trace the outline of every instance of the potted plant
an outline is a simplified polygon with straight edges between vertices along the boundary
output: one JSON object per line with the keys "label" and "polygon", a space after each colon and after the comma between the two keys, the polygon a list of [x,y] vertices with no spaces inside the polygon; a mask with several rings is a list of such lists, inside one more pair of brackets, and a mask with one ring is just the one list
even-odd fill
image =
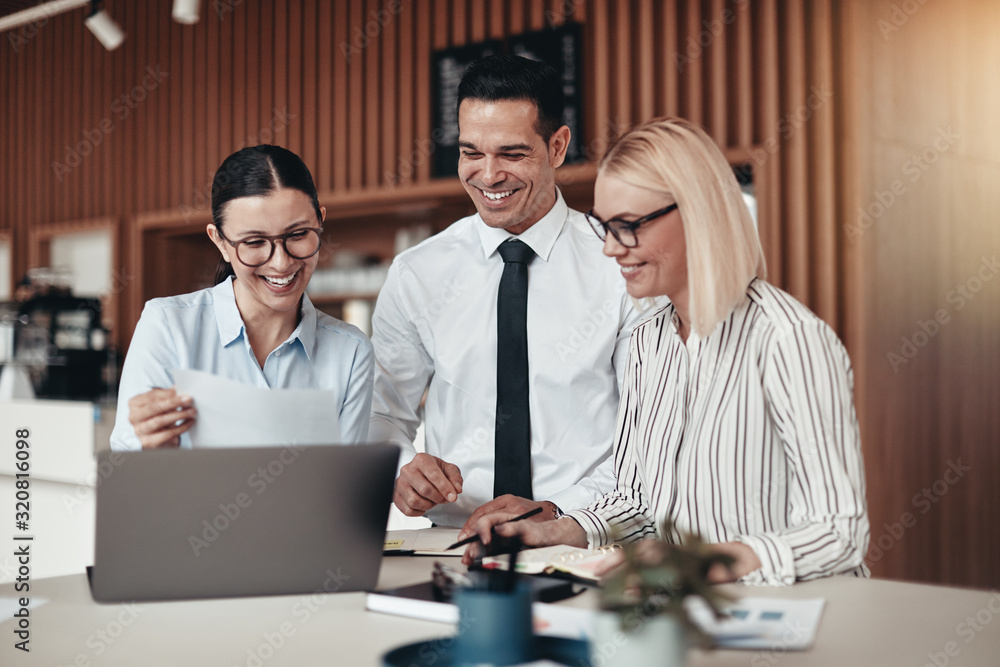
{"label": "potted plant", "polygon": [[[731,568],[733,558],[715,551],[695,536],[685,536],[683,543],[678,545],[649,540],[623,545],[624,562],[605,578],[601,596],[601,610],[591,647],[591,662],[594,667],[625,665],[632,667],[655,665],[659,667],[681,667],[686,664],[686,652],[692,638],[707,646],[712,642],[691,619],[685,606],[685,600],[693,596],[701,597],[717,616],[721,615],[720,604],[728,599],[709,583],[708,576],[710,570],[716,563]],[[660,534],[672,534],[668,523]]]}

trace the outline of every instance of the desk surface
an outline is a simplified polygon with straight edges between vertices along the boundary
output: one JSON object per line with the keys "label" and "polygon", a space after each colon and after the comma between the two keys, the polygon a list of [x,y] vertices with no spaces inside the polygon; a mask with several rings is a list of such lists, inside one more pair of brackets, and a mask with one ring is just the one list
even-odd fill
{"label": "desk surface", "polygon": [[[14,649],[14,623],[8,616],[0,621],[0,661],[2,665],[170,667],[178,666],[265,667],[328,665],[377,666],[386,650],[408,643],[452,634],[448,625],[365,612],[363,593],[281,596],[217,600],[98,605],[92,601],[85,574],[31,581],[31,599],[48,601],[31,610],[30,654]],[[807,652],[774,653],[757,651],[692,651],[690,666],[874,666],[943,667],[1000,665],[1000,593],[877,580],[834,578],[783,588],[723,587],[733,594],[793,598],[824,597],[827,601],[815,645]],[[434,558],[392,557],[384,559],[379,584],[381,590],[427,580]],[[562,604],[594,606],[596,592],[590,591]],[[0,585],[0,598],[15,597],[14,584]]]}

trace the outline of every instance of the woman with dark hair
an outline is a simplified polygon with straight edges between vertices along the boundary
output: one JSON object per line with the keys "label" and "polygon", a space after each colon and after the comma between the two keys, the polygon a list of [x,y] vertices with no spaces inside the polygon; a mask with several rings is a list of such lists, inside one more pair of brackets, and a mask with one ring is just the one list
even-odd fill
{"label": "woman with dark hair", "polygon": [[149,300],[132,337],[119,388],[117,420],[110,442],[114,449],[190,446],[189,431],[198,415],[190,396],[180,395],[174,390],[173,369],[196,369],[262,388],[320,388],[336,393],[341,442],[362,442],[367,438],[373,379],[373,354],[370,342],[360,330],[316,310],[304,292],[318,261],[325,210],[319,203],[310,171],[296,154],[278,146],[262,145],[243,149],[229,156],[215,174],[212,190],[212,220],[206,232],[221,254],[216,286],[186,295]]}

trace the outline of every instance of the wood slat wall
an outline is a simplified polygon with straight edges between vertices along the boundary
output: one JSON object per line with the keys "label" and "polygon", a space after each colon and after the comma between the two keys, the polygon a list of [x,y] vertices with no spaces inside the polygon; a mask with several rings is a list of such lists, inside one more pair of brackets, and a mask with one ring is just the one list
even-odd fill
{"label": "wood slat wall", "polygon": [[849,249],[847,304],[853,314],[848,320],[864,323],[852,350],[853,362],[865,365],[866,446],[872,537],[869,559],[874,571],[902,578],[995,587],[1000,583],[1000,486],[995,482],[1000,465],[1000,266],[1000,129],[995,122],[1000,113],[996,66],[1000,59],[1000,4],[975,0],[919,4],[852,0],[841,7],[839,44],[842,61],[843,146],[841,243]]}
{"label": "wood slat wall", "polygon": [[[365,209],[367,202],[398,201],[460,189],[430,180],[430,57],[432,50],[578,20],[585,26],[585,153],[595,160],[621,131],[654,115],[682,115],[704,125],[730,157],[752,165],[760,198],[759,222],[771,280],[810,306],[845,339],[855,364],[858,403],[869,469],[873,519],[891,517],[925,469],[905,466],[891,476],[887,468],[916,432],[892,433],[882,415],[889,407],[903,420],[896,379],[885,377],[885,336],[900,329],[881,322],[884,295],[904,290],[871,262],[906,256],[895,245],[848,243],[841,227],[877,181],[873,142],[888,133],[895,119],[878,110],[885,97],[903,87],[915,107],[924,101],[906,49],[918,49],[911,40],[883,40],[873,25],[892,3],[824,0],[414,0],[283,0],[203,3],[201,22],[191,28],[170,21],[170,0],[133,3],[107,0],[108,10],[129,35],[123,47],[108,54],[83,27],[83,10],[52,19],[20,50],[0,49],[0,73],[8,93],[0,103],[0,157],[7,173],[0,181],[0,231],[12,234],[15,277],[28,269],[29,231],[67,220],[125,219],[120,247],[134,249],[140,227],[206,215],[212,172],[226,155],[244,144],[277,142],[301,154],[312,169],[324,201],[349,211]],[[873,564],[876,574],[962,582],[996,581],[982,568],[963,567],[987,558],[979,547],[965,555],[942,551],[932,558],[902,548]],[[982,429],[965,427],[953,416],[930,429],[943,438],[984,436]],[[142,299],[135,289],[122,300],[120,335],[126,341]],[[58,179],[52,165],[79,144],[90,153]],[[948,532],[957,544],[977,543],[970,523],[954,522]],[[123,252],[123,275],[142,276],[140,252]],[[922,411],[937,414],[930,402],[950,398],[936,385],[922,393]],[[148,68],[168,73],[151,90],[140,88]],[[106,120],[111,128],[91,150],[85,137]],[[943,94],[953,70],[929,65]],[[928,440],[921,455],[939,458],[943,445]],[[965,397],[969,393],[951,376],[950,392]],[[875,71],[861,52],[884,59]],[[569,178],[591,178],[592,172],[577,170]],[[904,324],[924,313],[908,309]],[[921,9],[920,17],[949,11]],[[932,284],[917,274],[915,287]],[[983,332],[980,322],[962,332]],[[901,103],[887,106],[905,115]],[[121,107],[123,95],[135,108]]]}
{"label": "wood slat wall", "polygon": [[[832,238],[829,179],[809,180],[818,167],[830,171],[829,158],[807,166],[811,133],[825,133],[829,147],[829,124],[813,123],[783,137],[782,113],[800,108],[830,68],[829,8],[808,25],[803,1],[787,3],[779,18],[774,1],[655,2],[496,0],[487,3],[452,0],[395,3],[370,0],[331,3],[295,0],[207,4],[196,27],[181,26],[169,20],[170,0],[145,3],[108,2],[108,9],[129,36],[122,48],[109,54],[80,26],[83,10],[53,18],[20,52],[0,51],[9,90],[4,119],[11,140],[4,143],[4,156],[18,167],[1,186],[0,228],[16,231],[15,276],[26,270],[26,230],[33,225],[111,215],[130,218],[147,211],[206,211],[212,173],[223,157],[242,145],[268,141],[283,144],[301,154],[313,170],[320,190],[328,194],[420,187],[430,181],[429,51],[490,36],[499,37],[573,20],[585,23],[586,73],[585,148],[595,159],[622,130],[655,115],[680,113],[703,124],[724,148],[745,152],[758,174],[762,195],[761,228],[773,279],[816,308],[838,331],[843,329],[835,267],[839,256]],[[79,147],[79,165],[57,178],[53,168]],[[166,72],[148,91],[142,84],[148,71]],[[134,309],[122,319],[127,330],[138,314]],[[808,232],[818,224],[826,231],[814,236]]]}

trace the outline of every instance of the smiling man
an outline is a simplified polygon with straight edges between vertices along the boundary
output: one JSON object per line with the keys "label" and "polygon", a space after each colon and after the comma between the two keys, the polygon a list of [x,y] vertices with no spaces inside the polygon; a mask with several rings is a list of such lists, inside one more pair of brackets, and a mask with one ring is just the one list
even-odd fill
{"label": "smiling man", "polygon": [[[459,176],[478,212],[395,258],[377,303],[372,322],[377,365],[370,438],[399,443],[404,448],[394,496],[395,505],[407,516],[427,516],[440,525],[461,526],[466,533],[480,516],[495,510],[520,514],[542,506],[539,521],[588,504],[614,487],[610,455],[622,373],[631,331],[638,318],[614,264],[607,261],[581,213],[568,209],[555,183],[555,172],[565,159],[571,131],[561,122],[564,103],[560,77],[552,67],[519,57],[494,56],[472,63],[459,85]],[[422,418],[425,423],[426,453],[417,453],[412,442]]]}

